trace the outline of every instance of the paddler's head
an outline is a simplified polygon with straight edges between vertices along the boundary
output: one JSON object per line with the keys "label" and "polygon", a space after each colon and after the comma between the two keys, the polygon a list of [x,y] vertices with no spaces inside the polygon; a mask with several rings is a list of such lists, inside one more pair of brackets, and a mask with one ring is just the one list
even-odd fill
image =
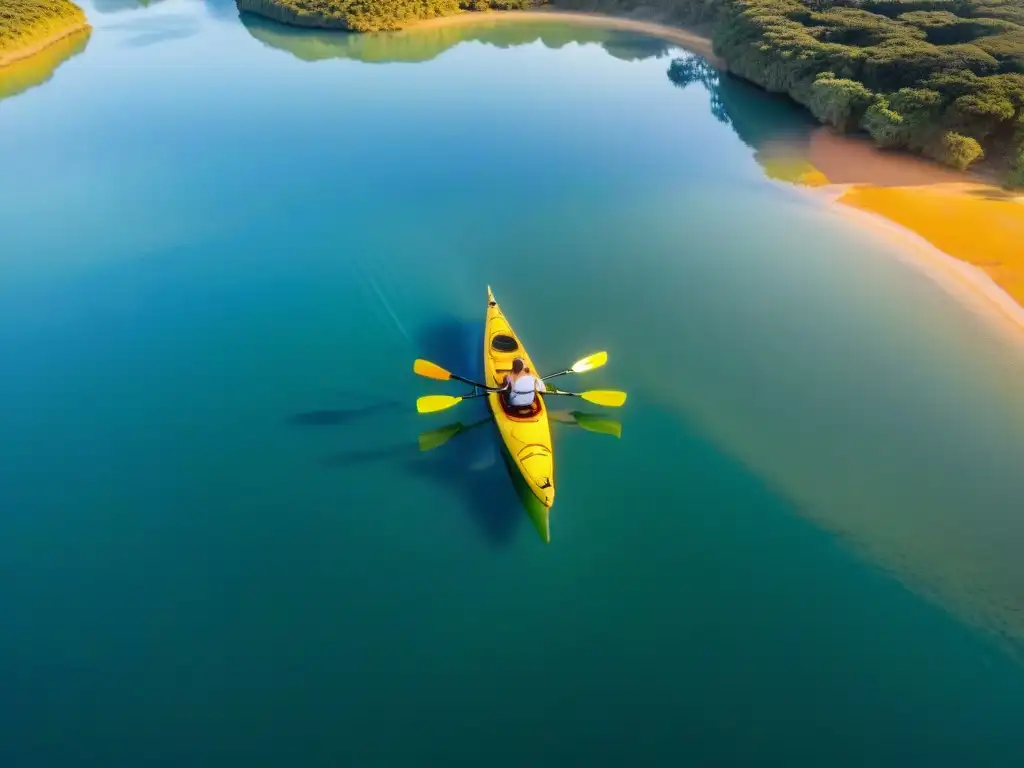
{"label": "paddler's head", "polygon": [[514,375],[518,375],[524,371],[525,367],[525,363],[523,359],[518,357],[513,360],[511,370]]}

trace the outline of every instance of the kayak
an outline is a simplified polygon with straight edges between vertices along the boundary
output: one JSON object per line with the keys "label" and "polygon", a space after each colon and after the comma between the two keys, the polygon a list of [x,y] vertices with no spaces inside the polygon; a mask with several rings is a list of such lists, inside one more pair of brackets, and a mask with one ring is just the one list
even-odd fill
{"label": "kayak", "polygon": [[[536,396],[531,407],[524,409],[510,408],[501,393],[488,393],[487,400],[502,439],[508,460],[521,476],[529,490],[546,511],[553,505],[555,491],[552,443],[548,412],[543,396]],[[489,386],[500,387],[515,358],[520,356],[536,378],[541,377],[497,303],[489,285],[484,337],[484,367],[485,381]]]}

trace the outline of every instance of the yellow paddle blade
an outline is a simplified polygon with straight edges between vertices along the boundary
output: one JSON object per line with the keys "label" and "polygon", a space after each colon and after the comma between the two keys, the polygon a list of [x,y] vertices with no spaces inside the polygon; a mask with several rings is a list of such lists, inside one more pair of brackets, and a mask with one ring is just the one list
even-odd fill
{"label": "yellow paddle blade", "polygon": [[593,390],[580,393],[580,397],[586,401],[600,405],[611,407],[618,407],[623,405],[627,396],[625,392],[608,390]]}
{"label": "yellow paddle blade", "polygon": [[442,445],[457,434],[463,431],[464,427],[461,421],[435,429],[422,432],[418,437],[418,443],[420,451],[429,451]]}
{"label": "yellow paddle blade", "polygon": [[429,378],[445,381],[451,378],[450,372],[429,361],[421,359],[417,359],[414,363],[413,369],[416,374]]}
{"label": "yellow paddle blade", "polygon": [[588,431],[612,436],[621,439],[622,425],[618,420],[578,411],[574,411],[570,414],[574,419],[576,424]]}
{"label": "yellow paddle blade", "polygon": [[602,366],[607,363],[608,354],[605,350],[588,356],[578,361],[572,366],[571,370],[576,373],[581,373],[589,371]]}
{"label": "yellow paddle blade", "polygon": [[433,395],[429,396],[424,396],[417,399],[417,411],[420,413],[430,413],[440,411],[451,407],[462,401],[463,397],[458,397],[443,395]]}

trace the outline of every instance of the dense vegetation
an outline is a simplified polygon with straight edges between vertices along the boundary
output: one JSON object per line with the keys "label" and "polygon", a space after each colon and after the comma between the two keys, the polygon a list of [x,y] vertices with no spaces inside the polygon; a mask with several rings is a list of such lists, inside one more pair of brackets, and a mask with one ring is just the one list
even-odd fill
{"label": "dense vegetation", "polygon": [[783,92],[808,107],[818,119],[844,131],[863,129],[882,147],[909,149],[963,170],[988,155],[996,164],[1008,166],[1015,181],[1024,175],[1024,0],[724,0],[714,30],[715,50],[725,58],[731,71],[771,91]]}
{"label": "dense vegetation", "polygon": [[64,31],[82,26],[86,23],[85,12],[68,0],[0,0],[0,63],[15,56],[19,50]]}
{"label": "dense vegetation", "polygon": [[410,21],[453,15],[463,10],[522,9],[542,4],[543,0],[236,0],[240,10],[254,12],[278,21],[303,26],[346,29],[351,31],[366,32],[398,29]]}

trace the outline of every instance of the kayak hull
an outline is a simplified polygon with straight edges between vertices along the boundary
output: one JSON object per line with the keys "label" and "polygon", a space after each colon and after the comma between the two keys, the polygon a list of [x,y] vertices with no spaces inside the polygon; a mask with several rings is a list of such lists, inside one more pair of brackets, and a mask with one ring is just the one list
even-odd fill
{"label": "kayak hull", "polygon": [[[486,397],[503,443],[511,469],[517,470],[530,492],[545,509],[550,509],[554,501],[555,487],[553,451],[547,407],[542,395],[536,398],[535,406],[530,413],[510,413],[506,408],[501,394],[489,393]],[[490,386],[501,386],[505,376],[510,372],[513,359],[520,356],[536,377],[540,377],[528,354],[502,312],[488,285],[488,302],[484,338],[484,364],[485,382]]]}

